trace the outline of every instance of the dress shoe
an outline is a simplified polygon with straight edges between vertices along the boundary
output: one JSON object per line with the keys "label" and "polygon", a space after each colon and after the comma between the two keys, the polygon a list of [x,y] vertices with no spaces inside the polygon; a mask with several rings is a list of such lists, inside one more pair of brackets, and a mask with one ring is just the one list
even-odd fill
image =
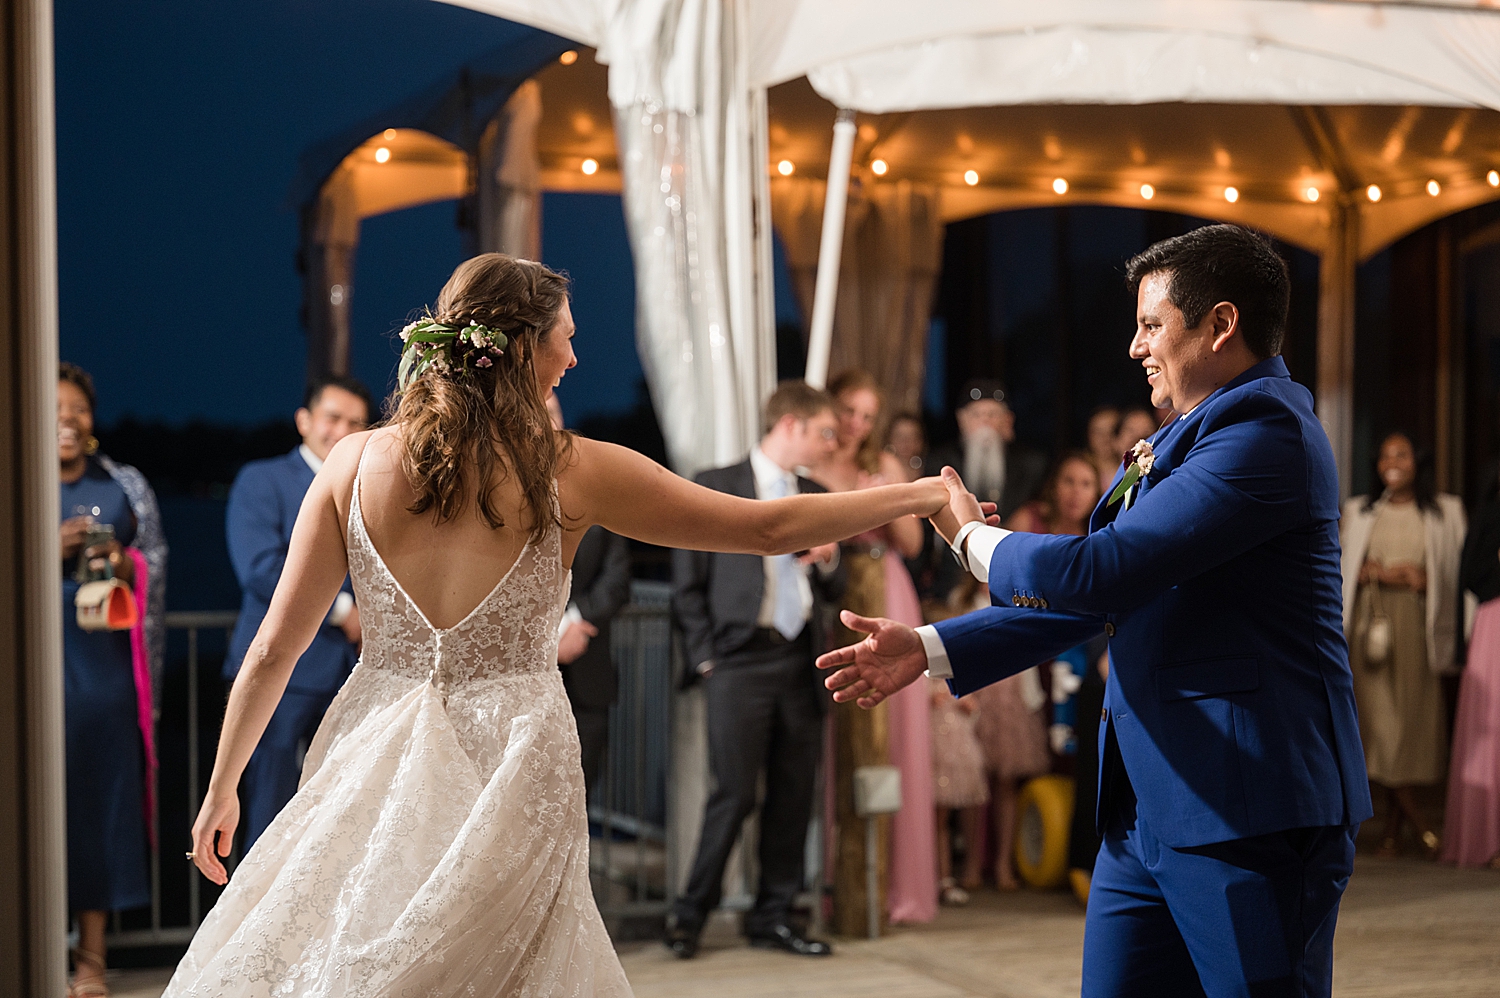
{"label": "dress shoe", "polygon": [[690,959],[697,955],[701,933],[701,926],[693,925],[684,920],[680,921],[673,917],[669,917],[663,936],[663,943],[680,959]]}
{"label": "dress shoe", "polygon": [[758,932],[749,936],[750,945],[757,948],[778,949],[798,955],[809,956],[828,956],[833,952],[830,944],[824,941],[808,939],[789,925],[783,923],[763,932]]}

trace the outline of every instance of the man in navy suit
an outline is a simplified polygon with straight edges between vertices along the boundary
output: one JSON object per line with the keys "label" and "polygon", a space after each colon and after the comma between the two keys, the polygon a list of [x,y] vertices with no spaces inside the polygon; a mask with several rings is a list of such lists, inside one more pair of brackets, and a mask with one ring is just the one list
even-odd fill
{"label": "man in navy suit", "polygon": [[819,661],[823,667],[845,666],[826,681],[838,698],[872,706],[928,670],[962,696],[1104,632],[1112,660],[1101,721],[1098,825],[1103,838],[1089,899],[1083,964],[1083,995],[1327,995],[1331,989],[1333,936],[1339,902],[1352,867],[1354,833],[1371,812],[1341,617],[1338,472],[1308,391],[1291,380],[1279,354],[1290,294],[1286,266],[1265,241],[1244,229],[1220,224],[1157,244],[1129,262],[1127,277],[1138,298],[1137,329],[1129,351],[1144,367],[1155,405],[1180,414],[1152,436],[1150,472],[1112,504],[1107,491],[1085,537],[1010,533],[989,525],[953,470],[943,470],[955,500],[935,521],[967,568],[991,589],[992,607],[926,629],[846,616],[846,622],[872,636]]}
{"label": "man in navy suit", "polygon": [[[224,678],[232,682],[266,613],[283,568],[294,523],[306,493],[331,448],[347,434],[366,428],[372,404],[368,388],[351,378],[330,376],[312,381],[294,419],[303,443],[284,456],[247,463],[238,474],[229,493],[226,521],[228,549],[243,597],[224,663]],[[277,709],[244,772],[245,849],[249,848],[297,791],[302,757],[330,702],[355,665],[360,637],[360,622],[348,579],[311,646],[299,660]]]}

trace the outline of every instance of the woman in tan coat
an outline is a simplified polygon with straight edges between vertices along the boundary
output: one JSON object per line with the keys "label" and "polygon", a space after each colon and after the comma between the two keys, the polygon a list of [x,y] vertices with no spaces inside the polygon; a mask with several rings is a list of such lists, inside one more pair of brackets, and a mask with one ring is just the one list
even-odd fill
{"label": "woman in tan coat", "polygon": [[1368,772],[1372,783],[1385,789],[1386,813],[1381,855],[1396,856],[1403,819],[1411,823],[1430,856],[1437,857],[1440,841],[1416,805],[1412,788],[1442,781],[1447,743],[1443,699],[1438,675],[1455,671],[1459,613],[1458,572],[1466,526],[1464,510],[1458,497],[1433,492],[1425,460],[1406,433],[1391,433],[1381,444],[1377,464],[1377,480],[1369,496],[1352,498],[1345,504],[1341,531],[1344,617]]}

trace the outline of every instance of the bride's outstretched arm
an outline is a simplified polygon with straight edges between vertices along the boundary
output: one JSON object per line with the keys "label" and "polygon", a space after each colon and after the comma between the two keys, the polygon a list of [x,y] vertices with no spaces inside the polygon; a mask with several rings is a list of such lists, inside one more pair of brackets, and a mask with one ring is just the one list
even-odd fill
{"label": "bride's outstretched arm", "polygon": [[948,489],[936,478],[851,492],[795,496],[769,501],[742,499],[693,484],[628,448],[575,437],[572,459],[558,476],[566,525],[579,531],[594,523],[629,537],[659,545],[697,550],[772,555],[798,551],[843,539],[907,515],[929,516],[947,505]]}
{"label": "bride's outstretched arm", "polygon": [[227,856],[239,815],[237,787],[241,774],[275,710],[298,659],[313,641],[347,574],[347,554],[334,492],[349,491],[364,434],[355,434],[337,444],[303,500],[290,540],[286,561],[266,615],[246,655],[229,697],[208,792],[192,831],[194,862],[207,877],[219,885],[228,881],[219,857]]}

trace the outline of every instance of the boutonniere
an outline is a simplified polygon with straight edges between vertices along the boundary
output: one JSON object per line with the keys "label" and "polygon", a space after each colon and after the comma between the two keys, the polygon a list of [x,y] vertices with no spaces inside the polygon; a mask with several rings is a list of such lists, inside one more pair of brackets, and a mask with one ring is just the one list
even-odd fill
{"label": "boutonniere", "polygon": [[1123,457],[1122,462],[1129,462],[1123,477],[1111,494],[1106,505],[1112,505],[1119,500],[1143,477],[1150,473],[1154,465],[1154,452],[1149,441],[1141,438]]}

